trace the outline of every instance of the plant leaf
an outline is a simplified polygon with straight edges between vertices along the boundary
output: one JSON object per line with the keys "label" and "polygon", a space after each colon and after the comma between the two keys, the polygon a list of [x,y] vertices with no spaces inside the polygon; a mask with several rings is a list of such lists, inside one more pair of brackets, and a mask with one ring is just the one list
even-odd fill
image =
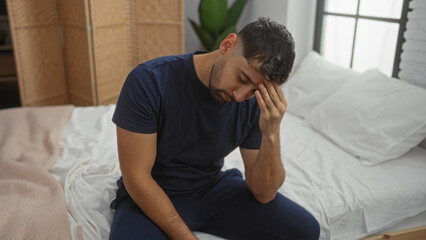
{"label": "plant leaf", "polygon": [[236,0],[233,4],[228,11],[225,26],[225,28],[228,28],[230,26],[236,25],[239,18],[246,4],[247,0]]}
{"label": "plant leaf", "polygon": [[202,44],[206,50],[211,49],[211,48],[213,44],[213,40],[210,34],[205,30],[200,27],[196,22],[189,18],[188,18],[194,30],[198,36]]}
{"label": "plant leaf", "polygon": [[199,9],[199,13],[201,26],[203,28],[209,32],[217,35],[224,27],[227,17],[227,0],[201,0]]}
{"label": "plant leaf", "polygon": [[210,51],[213,51],[218,49],[222,41],[231,33],[235,33],[236,29],[235,25],[233,25],[224,30],[217,38]]}

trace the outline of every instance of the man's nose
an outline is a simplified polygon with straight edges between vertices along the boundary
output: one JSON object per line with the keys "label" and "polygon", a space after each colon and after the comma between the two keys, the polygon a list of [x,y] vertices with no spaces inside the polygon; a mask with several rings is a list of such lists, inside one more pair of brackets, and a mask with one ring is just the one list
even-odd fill
{"label": "man's nose", "polygon": [[233,93],[234,97],[233,95],[235,101],[237,102],[241,102],[245,100],[248,94],[248,92],[243,89],[236,89],[238,90],[234,90]]}

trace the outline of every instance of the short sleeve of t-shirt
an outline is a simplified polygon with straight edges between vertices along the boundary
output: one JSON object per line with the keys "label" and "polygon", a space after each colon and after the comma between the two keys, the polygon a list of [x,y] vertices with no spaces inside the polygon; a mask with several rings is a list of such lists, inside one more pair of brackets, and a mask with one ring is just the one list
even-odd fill
{"label": "short sleeve of t-shirt", "polygon": [[248,135],[240,145],[241,148],[248,149],[260,149],[262,134],[259,126],[260,110],[257,106],[256,116],[255,117],[254,124],[251,129],[250,133]]}
{"label": "short sleeve of t-shirt", "polygon": [[158,86],[155,79],[147,68],[143,65],[140,65],[132,70],[124,82],[120,95],[118,99],[112,121],[118,126],[129,131],[148,134],[157,132],[160,101]]}

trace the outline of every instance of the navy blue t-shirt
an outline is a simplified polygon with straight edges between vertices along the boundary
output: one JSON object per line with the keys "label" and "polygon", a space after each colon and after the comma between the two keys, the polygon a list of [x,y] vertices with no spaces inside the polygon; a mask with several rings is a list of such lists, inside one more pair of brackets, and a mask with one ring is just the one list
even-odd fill
{"label": "navy blue t-shirt", "polygon": [[201,54],[197,52],[188,54],[162,57],[141,64],[131,71],[124,84],[119,97],[113,117],[113,122],[118,126],[129,131],[140,133],[157,133],[157,155],[152,171],[152,176],[165,191],[182,191],[199,189],[215,181],[223,165],[224,157],[238,146],[248,149],[259,149],[262,135],[258,125],[259,121],[260,110],[254,97],[241,103],[230,103],[220,104],[212,97],[209,90],[196,75],[193,59],[193,54]]}

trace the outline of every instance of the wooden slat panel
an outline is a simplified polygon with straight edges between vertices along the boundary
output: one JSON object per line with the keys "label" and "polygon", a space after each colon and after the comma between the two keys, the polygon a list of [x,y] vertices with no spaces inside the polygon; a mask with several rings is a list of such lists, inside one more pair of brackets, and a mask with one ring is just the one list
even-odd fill
{"label": "wooden slat panel", "polygon": [[150,59],[166,55],[180,54],[184,53],[184,4],[183,0],[167,1],[168,0],[148,1],[130,0],[131,8],[133,49],[136,49],[136,64],[146,61]]}
{"label": "wooden slat panel", "polygon": [[182,29],[179,25],[157,24],[138,24],[136,28],[136,32],[138,41],[137,48],[138,58],[137,58],[139,62],[143,62],[153,58],[168,55],[181,54],[183,50],[179,41],[178,41],[183,33]]}
{"label": "wooden slat panel", "polygon": [[86,21],[85,4],[84,0],[58,0],[59,12],[60,12],[61,20],[62,25],[76,24],[80,26],[84,26],[86,25]]}
{"label": "wooden slat panel", "polygon": [[95,100],[93,94],[90,64],[88,30],[86,24],[87,20],[86,17],[85,4],[84,0],[59,0],[59,10],[61,18],[61,23],[63,31],[65,64],[68,86],[68,90],[70,97],[70,103],[78,106],[85,105],[92,105]]}
{"label": "wooden slat panel", "polygon": [[[86,27],[76,27],[68,25],[63,26],[64,32],[64,47],[65,63],[67,78],[68,86],[68,90],[70,93],[74,92],[78,92],[80,96],[92,102],[94,101],[92,91],[92,87],[90,70],[88,42],[87,35],[87,31]],[[71,101],[72,104],[77,104]]]}
{"label": "wooden slat panel", "polygon": [[154,0],[156,1],[148,0],[143,1],[139,0],[134,1],[135,4],[133,9],[135,14],[133,16],[136,22],[175,22],[179,23],[183,20],[182,11],[183,1],[179,0],[172,0],[174,1],[166,0]]}
{"label": "wooden slat panel", "polygon": [[12,34],[20,92],[21,100],[23,106],[44,104],[42,105],[64,104],[68,103],[67,87],[61,45],[60,32],[56,1],[52,0],[29,1],[21,0],[7,0],[8,10]]}
{"label": "wooden slat panel", "polygon": [[129,44],[126,36],[129,36],[127,26],[117,25],[118,26],[105,27],[97,29],[95,35],[96,33],[97,40],[94,47],[95,49],[95,55],[96,77],[98,94],[99,104],[103,104],[104,101],[114,97],[118,98],[120,91],[125,79],[131,70],[132,69],[131,58],[130,54],[126,54]]}
{"label": "wooden slat panel", "polygon": [[133,67],[131,43],[130,18],[129,2],[126,0],[90,0],[90,6],[91,18],[93,35],[92,42],[95,70],[96,85],[98,104],[107,104],[111,102],[115,102],[119,95],[123,83],[126,77]]}
{"label": "wooden slat panel", "polygon": [[54,95],[47,97],[43,97],[45,98],[38,100],[33,101],[35,102],[29,102],[25,105],[28,106],[37,106],[56,105],[61,105],[68,104],[69,100],[69,97],[66,91],[64,93],[56,95]]}
{"label": "wooden slat panel", "polygon": [[94,105],[92,101],[92,99],[88,99],[79,95],[78,93],[69,92],[69,96],[70,102],[71,103],[74,105],[79,106],[90,106]]}
{"label": "wooden slat panel", "polygon": [[57,24],[58,18],[56,10],[57,6],[56,4],[56,0],[41,0],[37,1],[15,0],[7,0],[8,13],[9,17],[12,17],[12,21],[15,27],[18,27],[30,24],[39,23],[52,23]]}

